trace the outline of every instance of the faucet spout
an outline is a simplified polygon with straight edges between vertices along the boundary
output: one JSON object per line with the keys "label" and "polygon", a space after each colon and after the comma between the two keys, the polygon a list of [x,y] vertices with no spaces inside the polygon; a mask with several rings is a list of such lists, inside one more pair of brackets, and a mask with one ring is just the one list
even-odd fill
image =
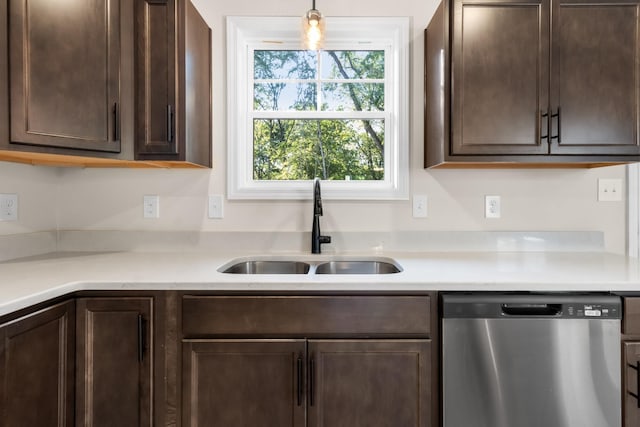
{"label": "faucet spout", "polygon": [[313,195],[314,211],[314,217],[317,216],[322,216],[323,214],[322,201],[321,196],[320,183],[320,179],[315,177],[314,182],[314,191]]}
{"label": "faucet spout", "polygon": [[311,249],[313,254],[317,254],[321,253],[321,244],[327,243],[331,243],[331,236],[325,236],[321,235],[319,217],[323,215],[322,201],[321,198],[320,182],[319,178],[315,178],[314,181],[313,206],[313,218],[311,242]]}

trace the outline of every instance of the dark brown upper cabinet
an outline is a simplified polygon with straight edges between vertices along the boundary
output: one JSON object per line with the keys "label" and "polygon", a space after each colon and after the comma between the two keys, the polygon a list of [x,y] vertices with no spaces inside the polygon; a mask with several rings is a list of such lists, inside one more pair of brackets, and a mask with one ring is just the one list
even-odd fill
{"label": "dark brown upper cabinet", "polygon": [[491,165],[599,165],[640,161],[639,127],[640,123],[640,74],[639,1],[511,0],[443,0],[426,31],[425,54],[425,167],[484,164]]}
{"label": "dark brown upper cabinet", "polygon": [[185,161],[211,167],[211,31],[190,1],[172,0],[136,0],[136,94],[135,117],[136,159],[147,160]]}
{"label": "dark brown upper cabinet", "polygon": [[9,0],[0,5],[0,159],[37,164],[92,166],[168,167],[211,166],[211,37],[209,28],[189,0],[68,0],[63,3],[37,0]]}
{"label": "dark brown upper cabinet", "polygon": [[127,13],[120,0],[74,0],[63,3],[29,0],[8,0],[8,72],[10,105],[9,138],[4,144],[62,148],[114,153],[121,152],[119,121],[121,113],[120,84],[121,80],[121,46],[123,37],[120,12]]}

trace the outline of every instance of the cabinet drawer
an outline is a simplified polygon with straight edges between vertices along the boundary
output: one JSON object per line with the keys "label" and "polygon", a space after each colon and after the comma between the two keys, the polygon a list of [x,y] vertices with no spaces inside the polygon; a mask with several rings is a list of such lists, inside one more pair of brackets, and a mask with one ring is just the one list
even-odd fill
{"label": "cabinet drawer", "polygon": [[631,335],[640,334],[640,297],[626,297],[622,300],[624,301],[623,312],[623,333]]}
{"label": "cabinet drawer", "polygon": [[187,296],[183,297],[182,309],[183,332],[185,337],[230,336],[302,336],[306,337],[329,336],[353,336],[364,337],[397,335],[406,336],[428,336],[430,331],[430,296],[423,296]]}

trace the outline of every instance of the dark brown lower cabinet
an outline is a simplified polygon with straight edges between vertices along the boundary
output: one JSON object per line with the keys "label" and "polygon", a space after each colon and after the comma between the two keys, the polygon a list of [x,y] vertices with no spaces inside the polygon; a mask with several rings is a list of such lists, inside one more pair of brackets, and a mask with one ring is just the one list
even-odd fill
{"label": "dark brown lower cabinet", "polygon": [[152,334],[147,331],[153,331],[152,298],[123,298],[77,298],[77,321],[76,328],[77,340],[76,373],[76,426],[152,426],[152,390],[151,371],[153,356]]}
{"label": "dark brown lower cabinet", "polygon": [[623,413],[624,427],[635,427],[640,426],[640,395],[638,394],[640,391],[640,369],[640,342],[623,342],[623,358],[624,362],[623,369],[624,374],[623,379],[623,388],[624,392],[623,401],[624,411]]}
{"label": "dark brown lower cabinet", "polygon": [[188,340],[183,343],[183,426],[222,426],[305,427],[304,366],[305,359],[305,340]]}
{"label": "dark brown lower cabinet", "polygon": [[2,387],[0,397],[0,423],[4,426],[36,427],[49,426],[74,426],[74,420],[74,329],[75,303],[71,301],[58,304],[13,321],[0,327],[0,383]]}
{"label": "dark brown lower cabinet", "polygon": [[308,423],[309,427],[426,427],[431,425],[431,377],[430,340],[310,340],[308,347],[309,354]]}
{"label": "dark brown lower cabinet", "polygon": [[183,345],[183,426],[226,426],[243,427],[256,426],[291,427],[308,425],[312,427],[380,427],[384,426],[427,427],[431,425],[431,377],[430,340],[184,340]]}

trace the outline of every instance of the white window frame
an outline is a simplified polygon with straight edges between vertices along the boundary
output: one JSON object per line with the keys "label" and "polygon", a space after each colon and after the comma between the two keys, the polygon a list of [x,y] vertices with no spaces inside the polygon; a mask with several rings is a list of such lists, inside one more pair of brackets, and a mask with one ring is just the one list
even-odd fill
{"label": "white window frame", "polygon": [[[323,198],[332,199],[375,200],[407,200],[409,193],[409,63],[410,44],[409,17],[359,17],[355,18],[327,17],[324,49],[338,50],[343,49],[355,50],[357,45],[366,50],[385,50],[385,109],[389,113],[385,115],[385,179],[377,181],[322,181]],[[252,68],[253,51],[260,49],[301,49],[301,17],[246,17],[228,16],[227,21],[227,154],[228,199],[310,199],[312,192],[311,180],[289,181],[253,180],[253,145],[252,116],[249,112],[253,105]],[[326,118],[326,112],[316,112],[316,118]]]}

